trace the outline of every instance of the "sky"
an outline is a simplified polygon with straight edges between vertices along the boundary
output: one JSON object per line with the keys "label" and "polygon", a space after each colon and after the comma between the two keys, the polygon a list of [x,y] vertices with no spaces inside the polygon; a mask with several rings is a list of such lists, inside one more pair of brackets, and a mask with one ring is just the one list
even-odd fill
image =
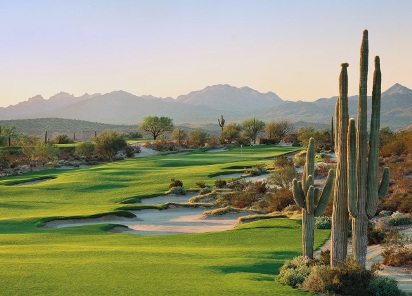
{"label": "sky", "polygon": [[175,97],[216,84],[228,84],[238,87],[248,86],[261,92],[273,91],[286,100],[312,101],[322,97],[330,97],[338,94],[338,79],[341,62],[349,62],[349,95],[357,95],[359,76],[359,51],[363,29],[369,29],[370,73],[372,78],[373,56],[380,55],[384,90],[396,83],[412,88],[412,1],[406,0],[383,1],[379,0],[214,0],[132,0],[69,0],[54,0],[18,1],[0,0],[0,107],[14,104],[39,94],[47,98],[61,91],[79,96],[85,93],[103,93],[122,90],[138,95],[151,95],[159,97]]}

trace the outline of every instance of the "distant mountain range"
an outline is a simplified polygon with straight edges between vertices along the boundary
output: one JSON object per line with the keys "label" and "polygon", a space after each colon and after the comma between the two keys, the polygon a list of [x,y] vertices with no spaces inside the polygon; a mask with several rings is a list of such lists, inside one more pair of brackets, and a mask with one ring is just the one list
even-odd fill
{"label": "distant mountain range", "polygon": [[[138,124],[145,117],[151,115],[172,117],[176,124],[189,123],[216,123],[219,116],[223,114],[227,122],[233,121],[237,122],[253,116],[263,120],[276,119],[274,120],[286,119],[292,122],[304,121],[320,124],[329,124],[334,112],[337,97],[319,99],[313,102],[293,101],[283,100],[273,92],[261,93],[248,87],[239,88],[228,85],[216,85],[175,98],[159,98],[151,96],[138,96],[122,91],[116,91],[105,94],[88,94],[78,97],[62,92],[53,96],[47,100],[40,96],[36,96],[18,104],[0,109],[0,119],[59,118],[83,120],[114,124]],[[381,125],[397,129],[405,127],[412,123],[412,90],[399,84],[396,84],[382,93]],[[357,109],[357,96],[351,96],[349,100],[349,111],[351,117],[356,117]]]}

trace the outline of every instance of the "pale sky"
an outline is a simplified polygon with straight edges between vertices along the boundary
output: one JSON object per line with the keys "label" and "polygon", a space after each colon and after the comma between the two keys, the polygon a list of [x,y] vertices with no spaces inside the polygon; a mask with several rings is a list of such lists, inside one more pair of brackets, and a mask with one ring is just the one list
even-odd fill
{"label": "pale sky", "polygon": [[337,95],[340,63],[349,62],[349,95],[357,94],[359,74],[359,50],[363,28],[369,29],[370,65],[370,76],[372,75],[373,55],[380,55],[383,80],[382,87],[384,91],[397,82],[412,89],[412,1],[343,0],[266,0],[169,0],[128,1],[124,0],[54,0],[18,1],[0,0],[0,106],[7,106],[40,94],[47,98],[61,91],[79,96],[85,93],[105,93],[117,90],[123,90],[138,95],[170,96],[174,97],[215,84],[229,84],[237,87],[248,86],[262,92],[274,91],[283,99],[311,101],[319,98]]}

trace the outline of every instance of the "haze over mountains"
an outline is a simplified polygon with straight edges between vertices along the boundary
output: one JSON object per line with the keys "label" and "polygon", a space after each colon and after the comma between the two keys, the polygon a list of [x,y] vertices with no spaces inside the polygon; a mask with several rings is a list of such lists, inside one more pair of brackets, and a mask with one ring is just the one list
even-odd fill
{"label": "haze over mountains", "polygon": [[[215,85],[174,98],[159,98],[151,96],[138,96],[122,91],[116,91],[105,94],[88,94],[78,97],[62,92],[53,96],[47,100],[40,96],[36,96],[18,104],[0,109],[0,119],[58,118],[75,119],[114,124],[137,124],[145,117],[149,115],[166,116],[173,118],[175,123],[215,123],[218,117],[223,114],[227,122],[233,121],[238,122],[246,118],[255,116],[260,119],[265,120],[275,119],[276,120],[285,119],[295,122],[300,121],[329,124],[334,112],[337,97],[319,99],[313,102],[291,101],[283,100],[273,92],[261,93],[248,87],[239,88],[228,85]],[[381,126],[389,125],[393,129],[406,127],[412,123],[412,90],[399,84],[396,84],[382,93]],[[357,96],[351,96],[349,100],[349,111],[351,117],[356,117],[357,109]]]}

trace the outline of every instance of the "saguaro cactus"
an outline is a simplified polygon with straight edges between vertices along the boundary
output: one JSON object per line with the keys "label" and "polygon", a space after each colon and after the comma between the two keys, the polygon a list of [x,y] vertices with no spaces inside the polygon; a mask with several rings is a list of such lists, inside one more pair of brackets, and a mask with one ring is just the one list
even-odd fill
{"label": "saguaro cactus", "polygon": [[293,180],[293,196],[297,205],[302,208],[302,248],[303,256],[313,258],[314,231],[315,217],[323,215],[328,203],[332,191],[334,176],[334,171],[330,170],[324,187],[321,193],[319,188],[314,188],[314,169],[315,147],[315,142],[313,138],[310,138],[306,158],[306,162],[303,173],[301,182],[296,179]]}
{"label": "saguaro cactus", "polygon": [[223,134],[223,130],[225,123],[225,118],[224,120],[223,115],[221,115],[221,119],[218,119],[219,127],[220,125],[221,129],[222,134]]}
{"label": "saguaro cactus", "polygon": [[336,265],[344,261],[347,255],[348,233],[348,222],[349,216],[347,208],[348,208],[348,200],[347,167],[347,152],[346,145],[348,122],[349,118],[348,111],[348,82],[347,67],[349,66],[346,62],[341,65],[341,71],[339,79],[339,96],[336,103],[335,116],[336,121],[335,144],[335,153],[337,158],[337,162],[335,184],[333,198],[332,229],[331,238],[331,265]]}
{"label": "saguaro cactus", "polygon": [[48,133],[49,132],[45,131],[44,136],[44,143],[47,144],[48,140]]}
{"label": "saguaro cactus", "polygon": [[385,168],[380,186],[378,184],[378,158],[381,96],[381,81],[380,60],[378,56],[375,57],[375,69],[373,79],[372,106],[371,125],[369,144],[369,155],[367,158],[367,149],[368,145],[367,140],[367,83],[368,61],[368,31],[364,30],[361,49],[360,70],[360,77],[357,127],[355,130],[355,119],[350,119],[348,135],[348,154],[349,212],[352,217],[352,247],[354,256],[360,264],[365,265],[366,260],[367,242],[367,233],[368,219],[374,216],[376,212],[378,203],[378,199],[385,196],[389,185],[389,168]]}

